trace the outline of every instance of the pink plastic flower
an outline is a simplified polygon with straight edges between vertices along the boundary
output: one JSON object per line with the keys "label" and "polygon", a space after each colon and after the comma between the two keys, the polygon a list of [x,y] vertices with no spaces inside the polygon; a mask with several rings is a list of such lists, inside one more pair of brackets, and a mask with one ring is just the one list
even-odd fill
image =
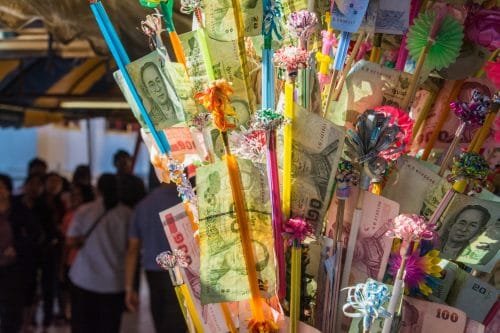
{"label": "pink plastic flower", "polygon": [[402,239],[403,241],[408,243],[412,241],[417,241],[422,239],[427,240],[433,239],[434,235],[434,225],[429,224],[426,219],[422,216],[415,214],[400,214],[395,219],[390,220],[391,228],[387,231],[386,236]]}
{"label": "pink plastic flower", "polygon": [[284,230],[284,234],[289,237],[289,244],[292,245],[294,241],[301,242],[309,235],[312,233],[312,227],[302,218],[291,218],[285,223]]}
{"label": "pink plastic flower", "polygon": [[309,55],[307,51],[294,46],[286,46],[276,51],[274,55],[274,61],[276,65],[283,68],[287,70],[288,75],[292,76],[297,75],[298,69],[307,67]]}

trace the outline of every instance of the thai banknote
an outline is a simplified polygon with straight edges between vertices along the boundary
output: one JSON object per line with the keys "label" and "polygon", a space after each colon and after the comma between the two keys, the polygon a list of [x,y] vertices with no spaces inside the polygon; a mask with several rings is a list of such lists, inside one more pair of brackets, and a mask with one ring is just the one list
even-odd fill
{"label": "thai banknote", "polygon": [[[418,214],[422,207],[426,195],[439,184],[442,178],[432,169],[436,166],[409,156],[402,156],[398,160],[395,168],[390,173],[382,193],[386,197],[399,203],[401,212],[408,213]],[[412,195],[401,195],[405,193]]]}
{"label": "thai banknote", "polygon": [[247,125],[252,111],[250,108],[252,98],[253,101],[253,95],[249,85],[250,84],[244,74],[243,65],[240,56],[238,43],[236,40],[228,41],[219,41],[208,37],[207,42],[210,52],[210,57],[212,62],[212,66],[215,78],[219,79],[223,78],[232,83],[234,93],[230,97],[232,105],[236,113],[236,120],[237,127]]}
{"label": "thai banknote", "polygon": [[[208,303],[245,300],[250,297],[247,275],[243,256],[238,224],[234,209],[233,198],[227,170],[224,160],[197,170],[198,209],[200,225],[201,273],[201,299],[204,304]],[[238,159],[241,178],[244,189],[246,206],[256,260],[256,267],[259,280],[259,284],[264,295],[268,297],[275,291],[275,270],[273,246],[273,234],[271,226],[269,196],[265,171],[256,167],[248,160]]]}
{"label": "thai banknote", "polygon": [[179,35],[180,40],[185,53],[188,76],[193,84],[193,88],[194,92],[200,92],[206,87],[211,80],[210,77],[214,74],[211,74],[212,70],[210,56],[208,49],[205,30],[201,29],[188,32]]}
{"label": "thai banknote", "polygon": [[192,225],[185,211],[183,204],[179,204],[161,212],[159,214],[167,239],[172,249],[179,249],[185,252],[188,260],[189,266],[182,270],[182,277],[188,288],[195,304],[198,313],[202,320],[204,331],[214,333],[229,331],[225,323],[222,311],[219,304],[213,304],[203,305],[200,298],[201,294],[200,267],[200,252],[199,247],[196,243],[193,233]]}
{"label": "thai banknote", "polygon": [[483,322],[489,312],[497,300],[498,299],[499,291],[493,286],[481,280],[462,270],[459,270],[457,276],[447,299],[447,304],[448,304],[464,311],[468,317],[479,322]]}
{"label": "thai banknote", "polygon": [[409,25],[410,2],[406,1],[392,0],[379,0],[378,8],[376,17],[375,30],[376,33],[393,34],[397,34],[401,35],[405,33]]}
{"label": "thai banknote", "polygon": [[[397,202],[365,191],[364,196],[362,220],[355,247],[354,256],[349,284],[364,282],[368,278],[379,280],[383,278],[390,254],[392,242],[391,238],[384,236],[388,228],[388,221],[398,215],[400,211],[400,207]],[[346,244],[352,218],[352,212],[355,207],[357,192],[353,192],[346,203],[344,215],[344,239]],[[336,205],[332,205],[329,210],[328,215],[329,224],[328,233],[335,229],[336,211]]]}
{"label": "thai banknote", "polygon": [[388,224],[389,220],[397,216],[400,210],[398,203],[378,195],[366,192],[363,204],[363,213],[362,220],[355,246],[355,249],[349,285],[362,282],[369,278],[375,279],[381,281],[384,275],[390,254],[393,239],[384,235],[388,230]]}
{"label": "thai banknote", "polygon": [[140,112],[137,104],[133,98],[130,89],[126,84],[123,75],[119,69],[112,74],[123,95],[125,99],[129,105],[135,118],[136,118],[140,125],[144,130],[149,131],[149,129],[146,124]]}
{"label": "thai banknote", "polygon": [[467,318],[466,327],[464,333],[484,333],[485,331],[485,326],[482,324],[476,321],[469,318]]}
{"label": "thai banknote", "polygon": [[[156,130],[161,130],[186,121],[186,114],[190,114],[194,105],[192,98],[186,91],[186,86],[188,83],[187,76],[182,77],[182,74],[176,72],[174,63],[166,62],[162,57],[159,52],[155,51],[127,65],[127,69],[148,114]],[[183,104],[190,96],[192,104]],[[180,83],[173,80],[181,78],[186,81]],[[185,105],[189,108],[184,110]]]}
{"label": "thai banknote", "polygon": [[[430,111],[423,128],[421,132],[421,136],[416,139],[420,144],[420,148],[425,147],[435,129],[439,119],[439,115],[443,109],[448,107],[449,97],[455,81],[446,81],[440,90],[435,103]],[[459,94],[458,99],[465,102],[469,102],[471,97],[471,92],[475,89],[490,96],[496,91],[494,87],[486,79],[468,78],[462,86]],[[450,115],[440,131],[434,146],[436,150],[440,149],[442,150],[447,148],[453,139],[456,130],[459,124],[459,118]],[[465,148],[470,142],[477,128],[467,129],[462,136],[460,146]],[[485,149],[492,149],[496,146],[492,137],[487,139],[484,145]]]}
{"label": "thai banknote", "polygon": [[431,284],[432,293],[428,297],[429,300],[440,303],[444,303],[447,298],[452,287],[459,272],[460,268],[454,263],[445,259],[441,259],[439,265],[442,269],[441,273],[441,277],[436,280],[436,283]]}
{"label": "thai banknote", "polygon": [[179,99],[183,109],[186,121],[190,121],[199,112],[198,106],[195,102],[193,97],[194,93],[193,85],[188,76],[185,68],[182,64],[173,62],[166,62],[164,65],[164,70],[166,74],[174,84],[175,90]]}
{"label": "thai banknote", "polygon": [[[206,1],[204,4],[204,9],[206,29],[210,38],[215,40],[226,41],[236,40],[238,36],[231,0],[220,0],[218,1]],[[263,9],[262,0],[242,0],[240,3],[242,17],[244,25],[244,32],[246,37],[259,35],[262,31],[263,13]]]}
{"label": "thai banknote", "polygon": [[293,145],[292,158],[293,162],[292,173],[291,217],[304,217],[311,225],[316,235],[321,233],[325,216],[332,197],[336,171],[342,150],[345,135],[344,130],[318,115],[306,111],[296,105],[293,123]]}
{"label": "thai banknote", "polygon": [[437,303],[429,302],[405,296],[403,302],[403,309],[402,314],[401,327],[399,332],[404,333],[423,333],[432,332],[449,333],[464,332],[466,325],[467,316],[463,311],[449,306]]}
{"label": "thai banknote", "polygon": [[[187,165],[191,164],[195,161],[202,161],[207,152],[203,148],[203,144],[196,137],[197,133],[191,129],[186,127],[173,127],[163,130],[163,131],[170,144],[172,157],[176,160]],[[151,150],[154,149],[156,154],[158,153],[158,149],[151,134],[145,131],[141,131],[142,137],[151,155]]]}
{"label": "thai banknote", "polygon": [[377,64],[363,60],[355,64],[346,78],[346,82],[340,94],[338,102],[333,103],[333,111],[329,109],[328,116],[335,124],[344,125],[345,122],[354,123],[358,115],[368,109],[383,105],[388,105],[399,106],[403,99],[409,86],[411,75],[407,73],[399,71]]}
{"label": "thai banknote", "polygon": [[457,193],[439,221],[438,221],[441,257],[458,261],[482,272],[490,272],[500,257],[500,206],[497,202],[489,201]]}

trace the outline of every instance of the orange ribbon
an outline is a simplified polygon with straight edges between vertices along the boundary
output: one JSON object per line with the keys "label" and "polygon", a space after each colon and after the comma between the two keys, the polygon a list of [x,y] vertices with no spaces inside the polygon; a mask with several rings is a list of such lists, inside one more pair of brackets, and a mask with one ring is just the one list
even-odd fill
{"label": "orange ribbon", "polygon": [[223,79],[219,79],[212,82],[204,91],[197,93],[194,97],[197,102],[205,107],[213,116],[215,126],[222,132],[235,128],[235,124],[231,123],[226,120],[226,116],[235,116],[236,114],[230,103],[229,96],[233,93],[233,89],[230,83]]}

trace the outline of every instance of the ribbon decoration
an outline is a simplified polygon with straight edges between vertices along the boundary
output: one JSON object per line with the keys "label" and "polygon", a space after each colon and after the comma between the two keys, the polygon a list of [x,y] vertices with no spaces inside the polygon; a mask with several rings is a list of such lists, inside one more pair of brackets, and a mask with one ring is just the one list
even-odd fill
{"label": "ribbon decoration", "polygon": [[336,179],[337,213],[335,225],[335,231],[332,249],[334,249],[335,261],[335,275],[333,279],[334,285],[329,287],[330,292],[325,301],[333,303],[330,309],[331,313],[326,315],[326,321],[324,327],[324,332],[335,332],[340,330],[340,312],[337,310],[339,302],[342,273],[342,255],[344,247],[344,243],[342,237],[342,233],[344,222],[344,214],[346,201],[350,195],[352,186],[357,186],[359,182],[359,172],[348,160],[341,160],[338,165]]}
{"label": "ribbon decoration", "polygon": [[160,253],[156,258],[157,264],[164,270],[168,271],[174,287],[178,301],[184,315],[185,320],[188,326],[193,326],[196,333],[203,333],[203,326],[188,288],[187,287],[182,278],[180,268],[188,267],[188,263],[184,252],[175,248],[172,252],[168,251]]}
{"label": "ribbon decoration", "polygon": [[[383,305],[389,298],[390,293],[388,287],[382,283],[370,279],[365,283],[358,284],[354,287],[344,288],[348,291],[347,302],[343,307],[342,310],[345,316],[352,318],[363,318],[363,331],[368,333],[375,318],[388,318],[392,315],[388,311],[384,309]],[[350,308],[354,311],[349,311]]]}
{"label": "ribbon decoration", "polygon": [[161,15],[157,10],[155,14],[147,15],[145,20],[141,22],[141,29],[144,34],[149,38],[150,48],[153,50],[158,48],[162,48],[164,47],[163,43],[161,39],[161,34],[164,30],[162,26]]}
{"label": "ribbon decoration", "polygon": [[303,218],[291,218],[286,223],[284,229],[284,233],[288,239],[289,245],[291,245],[291,272],[290,295],[290,317],[289,332],[296,333],[298,329],[298,323],[300,319],[300,310],[302,277],[301,273],[302,257],[302,243],[308,235],[312,234],[312,228]]}
{"label": "ribbon decoration", "polygon": [[438,173],[441,177],[448,168],[448,165],[458,145],[466,127],[475,127],[483,124],[489,111],[491,104],[489,97],[483,95],[476,89],[474,89],[471,97],[471,101],[468,103],[457,101],[451,103],[450,108],[460,121],[460,124],[455,133],[454,137],[445,154]]}
{"label": "ribbon decoration", "polygon": [[168,31],[171,44],[177,61],[185,66],[186,66],[186,61],[183,49],[178,35],[175,29],[173,18],[173,8],[174,0],[139,0],[139,2],[143,7],[150,8],[156,8],[160,6],[166,26],[166,30]]}
{"label": "ribbon decoration", "polygon": [[226,116],[236,114],[230,103],[229,96],[232,92],[231,85],[222,78],[213,82],[203,91],[195,95],[195,100],[206,108],[212,114],[214,123],[221,133],[225,150],[225,159],[228,172],[234,205],[246,268],[251,296],[250,303],[252,314],[252,318],[249,323],[250,332],[268,332],[273,331],[259,331],[263,328],[271,328],[275,327],[275,323],[271,320],[266,319],[263,309],[264,304],[260,296],[255,256],[252,244],[250,226],[245,206],[245,196],[241,179],[238,163],[230,148],[227,131],[236,126],[226,120]]}
{"label": "ribbon decoration", "polygon": [[200,26],[203,28],[203,18],[201,10],[203,6],[202,0],[181,0],[180,12],[184,14],[185,14],[189,15],[194,13],[197,20]]}
{"label": "ribbon decoration", "polygon": [[391,330],[393,319],[396,315],[396,308],[401,302],[404,290],[404,276],[406,268],[406,264],[413,248],[414,242],[420,242],[421,239],[430,240],[435,237],[434,229],[436,225],[428,223],[424,217],[416,214],[401,214],[390,221],[390,229],[387,231],[386,236],[402,239],[400,253],[402,260],[395,279],[392,293],[387,311],[392,315],[385,319],[382,333],[389,333]]}

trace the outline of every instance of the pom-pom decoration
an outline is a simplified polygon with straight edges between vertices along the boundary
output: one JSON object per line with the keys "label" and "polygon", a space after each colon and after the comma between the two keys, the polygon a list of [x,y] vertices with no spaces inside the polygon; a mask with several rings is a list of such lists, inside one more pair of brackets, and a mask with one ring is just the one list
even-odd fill
{"label": "pom-pom decoration", "polygon": [[291,218],[285,223],[284,228],[284,233],[285,237],[289,239],[289,244],[292,245],[292,243],[299,243],[303,242],[306,238],[312,234],[312,228],[304,219],[300,218]]}
{"label": "pom-pom decoration", "polygon": [[348,292],[346,304],[342,308],[344,315],[351,318],[362,318],[364,332],[369,332],[370,329],[373,322],[376,318],[386,318],[392,315],[384,308],[384,304],[390,299],[390,293],[388,288],[385,284],[372,280],[368,280],[365,284],[360,283],[353,287],[346,288]]}
{"label": "pom-pom decoration", "polygon": [[307,49],[307,42],[313,33],[317,30],[318,24],[318,20],[314,12],[310,12],[306,10],[301,10],[296,12],[292,12],[287,19],[287,26],[292,36],[298,38],[299,42],[299,46],[303,49]]}
{"label": "pom-pom decoration", "polygon": [[233,133],[231,137],[232,144],[233,148],[232,150],[234,154],[242,158],[251,160],[255,163],[260,164],[266,164],[266,134],[264,130],[256,129],[250,129],[237,133]]}
{"label": "pom-pom decoration", "polygon": [[306,68],[308,64],[308,60],[309,56],[307,51],[295,46],[285,46],[275,52],[274,57],[274,61],[276,65],[286,70],[288,75],[290,79],[294,79],[298,73],[298,69]]}
{"label": "pom-pom decoration", "polygon": [[451,109],[454,113],[460,120],[468,125],[481,125],[483,124],[487,114],[488,114],[491,102],[489,97],[481,94],[479,90],[475,89],[472,93],[471,100],[469,103],[461,102],[460,101],[452,102],[450,106]]}
{"label": "pom-pom decoration", "polygon": [[[406,271],[404,276],[405,292],[413,296],[421,294],[419,295],[429,296],[432,292],[432,287],[437,285],[437,281],[441,276],[442,269],[439,265],[441,260],[438,250],[432,250],[421,256],[420,251],[413,252],[406,260]],[[393,251],[389,260],[389,274],[395,277],[402,263],[402,257],[398,251]]]}
{"label": "pom-pom decoration", "polygon": [[481,192],[484,183],[490,171],[488,163],[480,154],[473,152],[464,152],[454,159],[451,171],[447,178],[449,182],[456,182],[462,180],[467,180],[472,190],[477,192]]}
{"label": "pom-pom decoration", "polygon": [[398,238],[402,240],[403,244],[407,244],[411,242],[423,240],[429,240],[433,239],[435,235],[434,230],[435,226],[428,223],[425,217],[415,214],[401,214],[389,221],[389,229],[386,234],[386,236],[394,238]]}
{"label": "pom-pom decoration", "polygon": [[463,26],[455,19],[449,15],[445,15],[440,26],[440,28],[435,36],[431,35],[433,28],[436,24],[436,20],[439,19],[439,14],[431,13],[421,13],[415,20],[409,31],[408,35],[407,46],[411,57],[416,61],[419,59],[422,51],[430,39],[432,43],[428,52],[424,65],[428,70],[445,68],[455,60],[459,54],[463,39]]}

